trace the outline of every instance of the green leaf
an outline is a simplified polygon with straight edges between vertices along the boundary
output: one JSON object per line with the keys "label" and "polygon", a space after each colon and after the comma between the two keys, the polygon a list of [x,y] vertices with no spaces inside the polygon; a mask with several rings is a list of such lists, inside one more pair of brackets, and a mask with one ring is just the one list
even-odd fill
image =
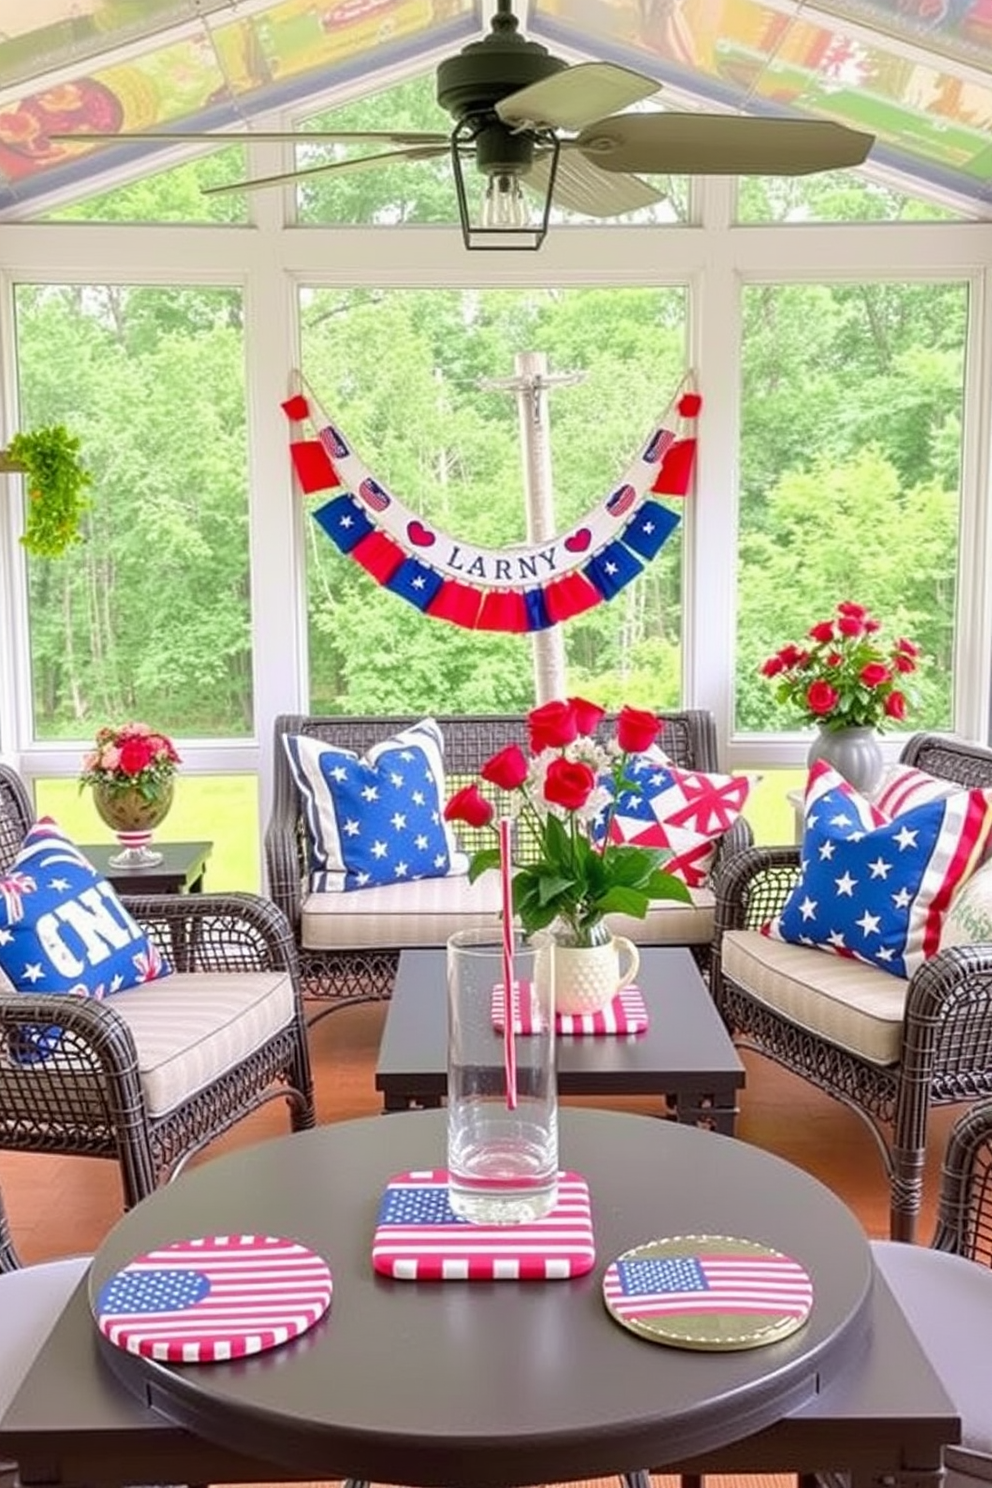
{"label": "green leaf", "polygon": [[681,879],[663,871],[657,871],[651,875],[644,888],[649,900],[666,899],[687,903],[691,902],[691,895],[687,886]]}
{"label": "green leaf", "polygon": [[475,883],[480,876],[485,872],[492,869],[498,869],[500,865],[500,853],[498,848],[486,848],[478,851],[473,855],[470,861],[468,876],[470,883]]}
{"label": "green leaf", "polygon": [[597,908],[602,913],[623,913],[639,918],[645,918],[649,901],[647,895],[638,890],[620,885],[614,885],[597,903]]}

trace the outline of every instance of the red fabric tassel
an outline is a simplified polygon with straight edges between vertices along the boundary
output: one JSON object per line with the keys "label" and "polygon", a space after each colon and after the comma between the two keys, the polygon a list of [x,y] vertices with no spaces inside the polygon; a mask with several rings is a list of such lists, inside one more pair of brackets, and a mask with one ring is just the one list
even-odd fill
{"label": "red fabric tassel", "polygon": [[651,488],[653,492],[679,497],[687,495],[690,486],[696,453],[696,439],[692,438],[675,441],[666,451],[657,475]]}
{"label": "red fabric tassel", "polygon": [[677,407],[678,414],[686,418],[696,418],[702,406],[702,397],[697,393],[685,393],[678,402]]}
{"label": "red fabric tassel", "polygon": [[378,583],[383,584],[388,580],[404,560],[406,556],[400,547],[385,533],[378,530],[372,530],[351,549],[351,555]]}
{"label": "red fabric tassel", "polygon": [[604,597],[582,573],[577,571],[547,585],[544,589],[544,597],[548,616],[552,623],[560,623],[599,604]]}
{"label": "red fabric tassel", "polygon": [[480,611],[475,623],[475,628],[479,630],[497,631],[503,633],[525,633],[528,629],[526,606],[522,593],[512,590],[495,590],[484,594]]}
{"label": "red fabric tassel", "polygon": [[297,477],[303,493],[308,495],[314,492],[334,487],[340,484],[336,471],[322,444],[318,441],[293,441],[290,445],[290,451]]}
{"label": "red fabric tassel", "polygon": [[309,417],[309,405],[307,400],[302,394],[297,394],[284,401],[281,406],[290,421],[303,421]]}
{"label": "red fabric tassel", "polygon": [[437,593],[426,607],[426,614],[471,629],[475,627],[483,596],[481,591],[454,580],[447,579],[443,582]]}

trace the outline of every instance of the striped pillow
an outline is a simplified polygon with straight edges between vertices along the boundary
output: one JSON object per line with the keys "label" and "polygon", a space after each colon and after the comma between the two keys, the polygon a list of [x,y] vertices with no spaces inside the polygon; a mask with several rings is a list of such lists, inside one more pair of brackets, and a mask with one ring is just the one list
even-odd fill
{"label": "striped pillow", "polygon": [[761,928],[769,936],[867,962],[900,977],[908,977],[940,947],[942,928],[953,895],[978,867],[992,837],[992,791],[958,789],[948,797],[916,805],[890,820],[824,761],[816,761],[810,772],[806,793],[800,877],[779,915]]}
{"label": "striped pillow", "polygon": [[282,741],[299,794],[307,838],[311,892],[340,892],[468,872],[468,858],[458,851],[453,832],[444,819],[445,782],[442,733],[435,720],[428,718],[373,746],[363,757],[306,735],[282,735]]}

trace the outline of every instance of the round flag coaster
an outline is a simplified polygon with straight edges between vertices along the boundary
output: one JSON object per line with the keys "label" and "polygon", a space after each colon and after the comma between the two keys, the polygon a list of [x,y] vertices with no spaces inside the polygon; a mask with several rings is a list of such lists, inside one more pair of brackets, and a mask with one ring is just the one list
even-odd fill
{"label": "round flag coaster", "polygon": [[322,1258],[295,1240],[259,1235],[218,1235],[173,1243],[135,1259],[104,1284],[94,1305],[98,1328],[113,1344],[129,1352],[157,1360],[181,1363],[209,1363],[244,1357],[279,1346],[309,1330],[330,1307],[333,1286],[330,1268]]}
{"label": "round flag coaster", "polygon": [[763,1244],[729,1237],[696,1235],[660,1239],[630,1249],[609,1265],[604,1276],[603,1291],[606,1308],[620,1325],[651,1341],[690,1349],[727,1351],[752,1348],[779,1341],[798,1330],[807,1321],[814,1301],[811,1277],[797,1261]]}

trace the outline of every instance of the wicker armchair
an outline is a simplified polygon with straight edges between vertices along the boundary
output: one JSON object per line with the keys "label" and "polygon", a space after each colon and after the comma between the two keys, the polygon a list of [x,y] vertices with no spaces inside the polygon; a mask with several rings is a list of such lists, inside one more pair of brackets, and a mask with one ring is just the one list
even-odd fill
{"label": "wicker armchair", "polygon": [[[890,1183],[890,1232],[893,1239],[913,1240],[921,1199],[928,1116],[931,1105],[969,1101],[992,1092],[992,943],[948,949],[931,957],[909,981],[904,1003],[897,998],[894,1019],[898,1058],[881,1063],[856,1046],[844,1046],[803,1022],[795,1007],[803,1002],[803,975],[808,971],[811,982],[824,977],[824,962],[841,962],[815,949],[789,946],[791,987],[786,997],[769,985],[773,979],[779,989],[784,979],[763,967],[778,944],[756,934],[760,926],[779,912],[798,875],[798,846],[747,849],[724,866],[715,884],[717,898],[711,988],[724,1020],[743,1046],[759,1051],[845,1103],[867,1121],[876,1138]],[[951,737],[919,733],[906,742],[900,761],[967,787],[992,787],[992,750]],[[842,961],[849,978],[858,962]]]}
{"label": "wicker armchair", "polygon": [[[191,1156],[266,1101],[280,1095],[288,1100],[294,1130],[315,1125],[312,1082],[294,942],[283,916],[269,901],[251,894],[127,897],[127,909],[170,956],[175,973],[104,1000],[0,991],[0,1149],[105,1157],[120,1164],[125,1205],[130,1207],[171,1176]],[[0,874],[8,870],[34,817],[30,796],[18,774],[0,764]],[[29,1064],[19,1056],[38,1026],[62,1030],[56,1054]]]}
{"label": "wicker armchair", "polygon": [[961,1444],[944,1448],[944,1488],[981,1488],[992,1479],[992,1410],[989,1405],[989,1381],[992,1376],[992,1174],[992,1102],[983,1101],[971,1107],[952,1127],[944,1159],[936,1233],[930,1249],[884,1241],[872,1243],[876,1266],[894,1294],[963,1422]]}
{"label": "wicker armchair", "polygon": [[[346,934],[329,946],[309,941],[303,912],[308,890],[307,846],[298,793],[281,740],[284,734],[303,734],[362,755],[378,740],[389,737],[416,720],[409,716],[329,716],[281,715],[274,720],[274,800],[264,840],[268,892],[289,921],[298,948],[305,994],[330,1002],[327,1009],[390,996],[400,952],[406,944],[393,924],[384,929],[384,917],[369,912],[360,936],[355,935],[356,912]],[[501,748],[526,741],[525,715],[438,716],[444,742],[446,781],[449,793],[476,778],[481,765]],[[712,715],[703,709],[659,713],[665,724],[661,744],[679,768],[718,771],[716,731]],[[667,942],[688,945],[702,965],[707,965],[712,934],[712,896],[708,890],[702,893],[690,939]],[[719,843],[717,864],[753,840],[747,823],[741,817]],[[468,853],[489,842],[483,833],[459,826],[461,845]],[[428,915],[424,914],[418,927],[419,939],[410,944],[444,944],[444,935],[437,941],[423,939]],[[378,891],[366,890],[346,896],[351,910],[363,896],[374,896]],[[528,842],[522,837],[516,847],[521,860],[527,858]],[[615,718],[604,719],[603,733],[612,733]],[[429,910],[440,926],[444,918],[432,903]],[[483,783],[481,788],[495,800],[498,792]]]}

